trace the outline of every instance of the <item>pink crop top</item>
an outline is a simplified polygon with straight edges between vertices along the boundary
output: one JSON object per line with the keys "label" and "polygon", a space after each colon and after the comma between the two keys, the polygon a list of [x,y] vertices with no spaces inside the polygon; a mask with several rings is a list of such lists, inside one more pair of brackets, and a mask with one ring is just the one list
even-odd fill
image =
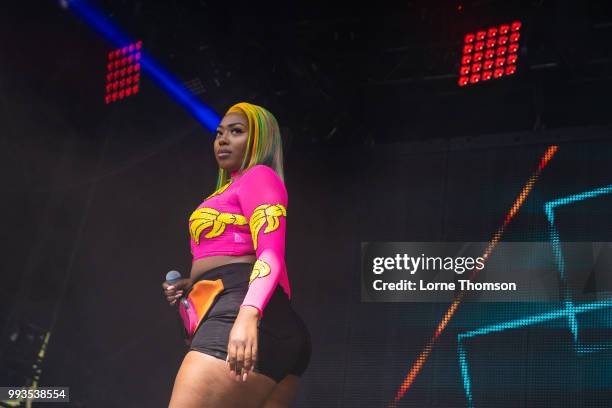
{"label": "pink crop top", "polygon": [[278,283],[290,298],[290,289],[284,257],[285,247],[287,192],[281,179],[273,169],[265,165],[256,165],[239,174],[237,170],[231,173],[231,180],[205,199],[192,214],[189,220],[190,244],[194,262],[198,259],[215,255],[243,255],[255,253],[257,258],[250,276],[248,290],[242,304],[253,306],[259,310],[259,320],[263,315],[263,311]]}

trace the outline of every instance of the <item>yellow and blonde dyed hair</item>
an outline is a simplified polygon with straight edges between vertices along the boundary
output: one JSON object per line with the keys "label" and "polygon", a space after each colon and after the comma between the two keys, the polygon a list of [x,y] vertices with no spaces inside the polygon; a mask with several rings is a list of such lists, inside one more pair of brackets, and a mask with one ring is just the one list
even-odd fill
{"label": "yellow and blonde dyed hair", "polygon": [[[274,115],[263,107],[245,102],[240,102],[230,107],[226,114],[237,112],[243,113],[247,117],[248,123],[248,140],[240,170],[242,172],[258,164],[266,165],[272,168],[284,182],[282,142],[278,123]],[[219,167],[216,189],[226,184],[231,177],[229,172]]]}

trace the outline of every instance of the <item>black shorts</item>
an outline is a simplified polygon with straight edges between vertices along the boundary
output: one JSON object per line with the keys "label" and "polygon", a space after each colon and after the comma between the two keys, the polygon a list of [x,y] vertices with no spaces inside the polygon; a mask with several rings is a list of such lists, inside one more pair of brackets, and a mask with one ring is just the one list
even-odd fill
{"label": "black shorts", "polygon": [[[304,322],[292,308],[291,301],[281,286],[277,285],[263,312],[263,316],[258,323],[258,353],[254,370],[273,379],[278,383],[288,374],[301,375],[307,368],[310,358],[311,350],[310,335]],[[226,361],[229,335],[248,289],[248,281],[253,268],[253,263],[231,263],[214,268],[204,273],[198,280],[203,279],[213,280],[221,278],[225,287],[215,300],[196,332],[191,342],[190,349],[202,352]]]}

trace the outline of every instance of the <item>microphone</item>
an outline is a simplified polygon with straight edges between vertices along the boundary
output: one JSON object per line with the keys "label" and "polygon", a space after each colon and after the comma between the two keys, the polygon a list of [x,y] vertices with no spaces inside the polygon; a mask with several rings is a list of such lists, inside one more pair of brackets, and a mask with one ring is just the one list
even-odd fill
{"label": "microphone", "polygon": [[[179,325],[179,330],[182,332],[185,344],[190,345],[191,341],[190,340],[188,331],[183,320],[182,314],[180,311],[177,315],[177,321]],[[173,285],[180,281],[182,277],[181,273],[175,270],[170,270],[166,275],[166,282],[171,285]],[[178,299],[183,304],[185,311],[189,309],[189,303],[185,297],[185,294]]]}
{"label": "microphone", "polygon": [[166,281],[171,285],[175,284],[178,280],[180,280],[182,276],[181,273],[175,270],[170,270],[166,275]]}
{"label": "microphone", "polygon": [[[173,285],[180,281],[182,277],[181,273],[175,270],[170,270],[166,275],[166,282],[171,285]],[[179,300],[184,306],[187,310],[189,308],[189,304],[185,298],[185,294],[179,298]]]}

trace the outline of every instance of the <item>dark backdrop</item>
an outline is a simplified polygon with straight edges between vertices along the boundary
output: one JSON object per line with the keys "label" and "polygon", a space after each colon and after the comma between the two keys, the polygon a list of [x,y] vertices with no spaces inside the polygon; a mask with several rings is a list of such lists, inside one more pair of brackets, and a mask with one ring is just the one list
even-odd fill
{"label": "dark backdrop", "polygon": [[[30,324],[30,330],[51,331],[40,385],[69,385],[74,406],[166,406],[184,350],[172,310],[161,296],[160,285],[166,271],[176,268],[186,274],[190,266],[187,220],[193,209],[213,190],[216,175],[211,136],[145,78],[140,96],[111,107],[103,105],[101,79],[108,45],[57,9],[42,15],[16,14],[29,24],[3,24],[1,30],[3,63],[0,67],[1,179],[3,189],[2,274],[0,323],[3,329],[2,361],[11,363],[5,375],[8,382],[19,364],[9,339],[19,325]],[[491,124],[464,136],[453,133],[454,123],[462,123],[460,114],[423,138],[414,134],[427,125],[405,126],[416,113],[363,93],[359,110],[376,128],[364,127],[363,116],[345,116],[342,137],[329,143],[313,143],[328,138],[326,121],[306,133],[298,124],[310,113],[302,106],[295,112],[275,98],[254,96],[250,101],[267,105],[276,114],[286,137],[286,185],[289,193],[287,259],[295,308],[304,318],[312,333],[313,357],[301,385],[295,406],[385,406],[394,394],[448,306],[444,304],[361,304],[359,289],[359,248],[362,241],[489,241],[550,143],[561,146],[506,232],[506,240],[547,240],[547,225],[542,206],[547,201],[612,183],[610,128],[604,122],[593,127],[585,116],[571,127],[519,129],[512,133],[500,123],[500,133],[489,133]],[[478,341],[473,371],[476,406],[579,406],[590,398],[590,406],[606,406],[610,392],[610,352],[578,357],[568,350],[568,328],[551,326],[526,329]],[[466,406],[466,400],[456,355],[456,333],[531,313],[529,308],[463,304],[412,387],[402,401],[402,406]],[[609,241],[612,218],[612,196],[605,196],[559,215],[563,240]],[[208,100],[220,112],[245,96],[238,83],[221,97]],[[485,99],[502,101],[509,87],[496,94],[490,88]],[[602,312],[594,328],[606,330],[610,317]],[[584,101],[601,109],[602,99]],[[392,143],[372,136],[388,134]]]}

